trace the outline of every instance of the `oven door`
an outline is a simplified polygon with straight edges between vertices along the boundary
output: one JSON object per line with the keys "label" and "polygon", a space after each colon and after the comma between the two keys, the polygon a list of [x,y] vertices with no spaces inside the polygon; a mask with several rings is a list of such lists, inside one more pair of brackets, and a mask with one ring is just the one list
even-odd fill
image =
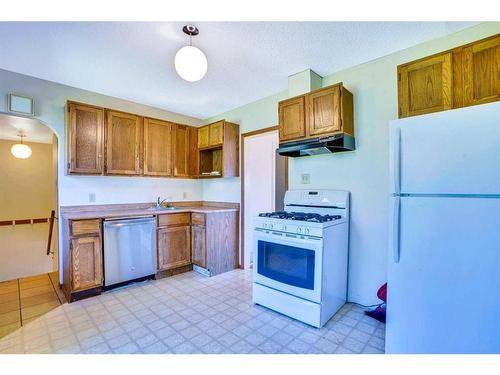
{"label": "oven door", "polygon": [[306,236],[302,236],[256,228],[254,235],[254,282],[276,289],[295,296],[319,303],[321,299],[322,248],[324,243],[321,238]]}

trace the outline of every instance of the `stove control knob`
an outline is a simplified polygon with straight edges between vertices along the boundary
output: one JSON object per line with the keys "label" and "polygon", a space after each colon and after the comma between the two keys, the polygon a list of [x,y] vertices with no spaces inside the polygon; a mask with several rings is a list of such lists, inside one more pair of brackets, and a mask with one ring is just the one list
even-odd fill
{"label": "stove control knob", "polygon": [[305,230],[305,234],[309,234],[310,232],[309,228],[306,228]]}
{"label": "stove control knob", "polygon": [[297,233],[302,233],[302,228],[298,227],[297,229]]}
{"label": "stove control knob", "polygon": [[267,224],[265,222],[263,225],[264,228],[267,228]]}
{"label": "stove control knob", "polygon": [[268,226],[270,230],[271,229],[273,228],[273,224],[269,224]]}
{"label": "stove control knob", "polygon": [[286,225],[282,225],[282,230],[284,231],[288,230],[287,229]]}

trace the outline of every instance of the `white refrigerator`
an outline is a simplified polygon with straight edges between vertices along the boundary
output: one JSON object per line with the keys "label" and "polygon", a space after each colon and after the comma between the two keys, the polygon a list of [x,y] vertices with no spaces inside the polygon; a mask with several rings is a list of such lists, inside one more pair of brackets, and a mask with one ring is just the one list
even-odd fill
{"label": "white refrigerator", "polygon": [[386,337],[386,353],[500,353],[500,102],[391,121],[390,126],[390,183],[392,193],[390,200],[390,249],[388,269],[388,291]]}

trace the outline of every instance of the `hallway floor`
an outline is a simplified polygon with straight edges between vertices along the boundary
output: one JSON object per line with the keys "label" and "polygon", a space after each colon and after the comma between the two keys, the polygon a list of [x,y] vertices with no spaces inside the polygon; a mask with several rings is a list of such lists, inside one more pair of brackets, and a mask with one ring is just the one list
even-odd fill
{"label": "hallway floor", "polygon": [[0,353],[241,353],[384,353],[385,325],[365,315],[362,309],[352,304],[347,304],[320,330],[252,303],[252,271],[235,270],[209,278],[190,272],[167,278],[139,283],[106,292],[101,295],[69,304],[65,303],[0,340]]}
{"label": "hallway floor", "polygon": [[8,281],[0,282],[0,338],[8,334],[25,325],[65,302],[65,298],[59,288],[58,272],[52,272],[54,273],[44,274],[23,278]]}

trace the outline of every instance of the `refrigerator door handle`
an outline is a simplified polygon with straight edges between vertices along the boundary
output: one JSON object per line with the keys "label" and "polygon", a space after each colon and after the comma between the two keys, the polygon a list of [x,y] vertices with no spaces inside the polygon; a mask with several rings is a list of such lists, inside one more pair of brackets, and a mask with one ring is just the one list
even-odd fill
{"label": "refrigerator door handle", "polygon": [[400,165],[401,153],[401,131],[400,127],[395,129],[394,144],[393,164],[394,192],[395,194],[399,194],[401,189],[401,169]]}
{"label": "refrigerator door handle", "polygon": [[393,257],[394,263],[399,263],[400,257],[400,197],[394,197],[393,216],[392,235]]}

